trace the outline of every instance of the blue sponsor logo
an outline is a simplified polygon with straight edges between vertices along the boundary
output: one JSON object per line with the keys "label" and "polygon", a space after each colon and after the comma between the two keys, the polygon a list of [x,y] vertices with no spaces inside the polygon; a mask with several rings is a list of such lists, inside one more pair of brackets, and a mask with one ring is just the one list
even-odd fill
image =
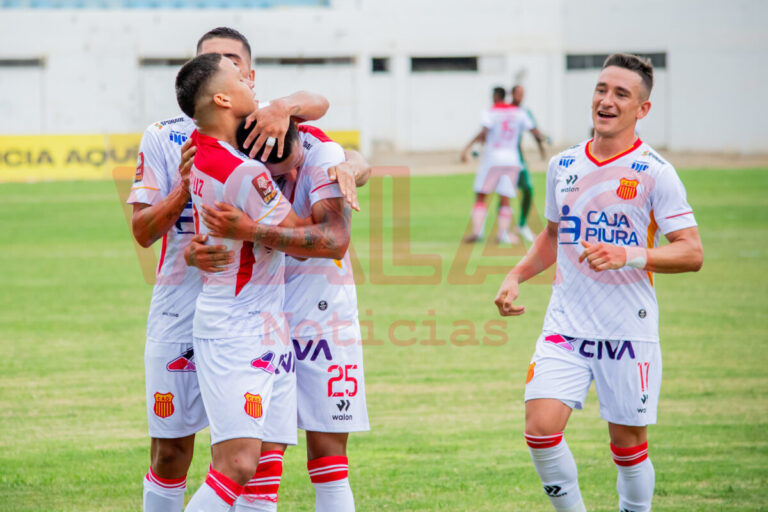
{"label": "blue sponsor logo", "polygon": [[614,360],[620,360],[626,354],[631,359],[635,359],[635,353],[631,341],[618,341],[614,342],[608,341],[597,341],[583,340],[580,345],[578,351],[581,356],[587,358],[596,358],[600,361],[604,357]]}
{"label": "blue sponsor logo", "polygon": [[567,168],[575,162],[575,157],[571,156],[564,156],[560,158],[559,162],[559,166],[566,168]]}
{"label": "blue sponsor logo", "polygon": [[328,362],[333,360],[331,353],[330,348],[326,339],[319,339],[316,344],[314,340],[309,340],[303,348],[302,347],[298,340],[294,339],[292,341],[296,357],[299,361],[303,361],[309,357],[309,360],[313,362],[317,360],[321,353]]}
{"label": "blue sponsor logo", "polygon": [[281,355],[275,369],[275,375],[279,375],[281,372],[288,373],[295,373],[296,369],[294,353],[290,351]]}
{"label": "blue sponsor logo", "polygon": [[169,134],[169,139],[174,143],[180,146],[184,144],[188,140],[188,136],[182,132],[176,130],[172,130]]}
{"label": "blue sponsor logo", "polygon": [[638,172],[642,172],[647,170],[649,166],[649,162],[640,161],[636,161],[632,163],[631,168],[636,171]]}
{"label": "blue sponsor logo", "polygon": [[[627,216],[622,213],[609,213],[593,210],[587,211],[583,240],[592,243],[611,243],[616,245],[635,246],[639,245],[637,234],[631,230],[631,225]],[[576,245],[582,236],[582,219],[577,216],[569,216],[570,210],[569,205],[563,205],[559,225],[560,245]]]}

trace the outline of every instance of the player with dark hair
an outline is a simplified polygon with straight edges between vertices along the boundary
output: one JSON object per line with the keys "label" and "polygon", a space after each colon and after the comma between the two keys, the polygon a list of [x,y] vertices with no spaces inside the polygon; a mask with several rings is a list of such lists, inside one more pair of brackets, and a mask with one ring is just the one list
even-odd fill
{"label": "player with dark hair", "polygon": [[[654,470],[648,455],[647,426],[656,422],[662,367],[658,328],[659,310],[654,291],[654,273],[676,273],[700,270],[703,262],[703,251],[694,216],[674,167],[634,135],[636,122],[646,116],[651,106],[649,99],[653,83],[653,70],[650,62],[632,55],[614,54],[606,59],[593,94],[592,113],[595,130],[593,139],[565,150],[549,160],[545,213],[548,223],[524,258],[509,272],[494,300],[502,317],[523,315],[525,308],[515,304],[520,284],[556,263],[556,276],[544,323],[528,372],[525,393],[526,420],[525,435],[531,457],[553,507],[559,511],[584,511],[575,461],[562,435],[573,408],[581,409],[594,379],[602,418],[608,422],[610,449],[618,471],[619,508],[623,511],[644,512],[651,509],[654,485]],[[658,247],[659,230],[665,235],[670,244]]]}
{"label": "player with dark hair", "polygon": [[[186,254],[194,260],[221,270],[234,256],[223,246],[205,245],[206,236],[195,236],[188,182],[191,159],[195,151],[188,139],[195,127],[193,120],[180,112],[174,117],[155,123],[147,128],[142,139],[135,181],[127,202],[133,205],[132,231],[138,243],[147,248],[162,237],[162,247],[148,320],[145,356],[147,408],[151,441],[151,466],[144,479],[144,511],[149,512],[180,512],[183,507],[186,476],[193,454],[195,433],[208,424],[199,392],[192,341],[192,320],[196,299],[203,283],[197,269],[187,267],[184,260],[185,247],[191,248]],[[325,114],[329,103],[321,96],[300,91],[257,110],[248,118],[259,121],[252,133],[269,133],[281,138],[293,120],[313,120]],[[200,51],[221,53],[237,64],[243,80],[252,85],[254,76],[247,42],[241,34],[233,29],[219,28],[204,35],[198,45]],[[295,434],[274,440],[294,442]],[[183,153],[188,164],[179,163]]]}

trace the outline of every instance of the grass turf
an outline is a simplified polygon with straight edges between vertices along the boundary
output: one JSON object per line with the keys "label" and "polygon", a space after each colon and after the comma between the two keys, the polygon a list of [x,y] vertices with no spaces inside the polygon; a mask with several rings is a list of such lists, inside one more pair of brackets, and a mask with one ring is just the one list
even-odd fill
{"label": "grass turf", "polygon": [[[499,256],[482,256],[482,245],[461,254],[459,241],[469,221],[471,176],[463,175],[376,181],[360,191],[363,211],[353,219],[353,242],[362,270],[358,293],[365,347],[368,400],[372,432],[350,436],[350,475],[359,511],[406,510],[476,511],[551,510],[522,441],[524,377],[550,293],[547,277],[522,287],[520,302],[528,307],[522,318],[501,320],[492,303],[502,274],[480,275],[478,265],[510,266],[522,254],[519,246]],[[0,342],[3,348],[0,377],[0,509],[10,511],[141,510],[141,479],[149,464],[143,386],[143,338],[151,287],[144,282],[114,184],[74,182],[0,186],[0,209],[4,238],[0,259]],[[659,425],[650,428],[650,451],[656,470],[656,510],[768,510],[768,424],[768,376],[762,356],[766,343],[768,228],[768,172],[761,170],[680,172],[699,223],[705,250],[705,264],[701,273],[657,277],[664,365]],[[567,437],[579,466],[582,491],[589,510],[616,510],[615,468],[609,456],[607,431],[592,391],[584,411],[573,413]],[[280,510],[313,511],[313,492],[306,473],[302,441],[286,455]],[[404,226],[410,226],[410,253],[435,255],[426,264],[441,263],[437,278],[429,278],[430,266],[395,266],[395,255],[405,255],[402,239]],[[202,481],[209,461],[207,431],[199,435],[190,475],[188,498]],[[535,174],[536,205],[543,205],[543,175]],[[410,196],[410,223],[398,218]],[[457,284],[468,276],[474,275],[479,284]]]}

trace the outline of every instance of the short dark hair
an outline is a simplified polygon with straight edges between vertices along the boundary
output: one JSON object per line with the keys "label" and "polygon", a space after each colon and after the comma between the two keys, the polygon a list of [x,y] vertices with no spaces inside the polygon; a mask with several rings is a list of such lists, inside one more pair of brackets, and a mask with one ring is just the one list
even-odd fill
{"label": "short dark hair", "polygon": [[652,90],[654,81],[653,74],[653,66],[650,60],[636,55],[623,53],[616,53],[607,57],[603,65],[603,69],[610,66],[614,66],[630,70],[636,73],[640,76],[649,96]]}
{"label": "short dark hair", "polygon": [[502,87],[498,86],[493,88],[493,95],[494,99],[498,97],[499,98],[503,101],[506,96],[506,90]]}
{"label": "short dark hair", "polygon": [[175,87],[177,102],[184,113],[191,118],[195,118],[195,106],[200,94],[208,83],[218,70],[222,58],[221,54],[215,53],[207,53],[198,56],[184,64],[176,76]]}
{"label": "short dark hair", "polygon": [[197,44],[197,53],[200,52],[203,42],[210,39],[216,38],[233,39],[241,42],[247,51],[249,60],[251,57],[251,47],[246,37],[238,31],[229,27],[217,27],[204,34],[199,40]]}
{"label": "short dark hair", "polygon": [[[292,153],[295,145],[299,143],[298,131],[294,123],[290,121],[288,130],[285,135],[284,142],[284,150],[281,157],[277,158],[278,148],[276,143],[265,162],[275,164],[285,161]],[[236,135],[238,149],[243,153],[248,154],[251,148],[246,148],[244,145],[246,139],[256,125],[255,121],[247,130],[245,127],[246,120],[244,119],[238,127]],[[253,158],[260,161],[266,146],[263,145]]]}

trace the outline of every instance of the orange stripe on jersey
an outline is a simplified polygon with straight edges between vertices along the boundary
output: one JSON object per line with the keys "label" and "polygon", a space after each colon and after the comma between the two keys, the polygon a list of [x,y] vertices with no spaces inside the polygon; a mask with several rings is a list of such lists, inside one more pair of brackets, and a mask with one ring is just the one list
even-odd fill
{"label": "orange stripe on jersey", "polygon": [[141,186],[139,187],[132,187],[132,190],[145,189],[156,191],[157,191],[161,190],[158,188],[147,186]]}
{"label": "orange stripe on jersey", "polygon": [[641,139],[637,138],[631,147],[605,160],[601,161],[594,157],[591,151],[591,144],[594,139],[592,139],[586,144],[585,151],[587,156],[594,164],[598,166],[602,166],[612,162],[630,153],[638,148],[642,143]]}
{"label": "orange stripe on jersey", "polygon": [[[651,210],[649,216],[650,214],[650,221],[647,232],[647,249],[655,248],[655,238],[658,227],[654,215],[653,210]],[[653,272],[649,271],[647,273],[651,286],[653,286]]]}
{"label": "orange stripe on jersey", "polygon": [[255,219],[256,224],[257,223],[268,216],[271,212],[275,210],[280,203],[283,197],[282,193],[278,199],[278,202],[264,215],[261,217],[257,219]]}

